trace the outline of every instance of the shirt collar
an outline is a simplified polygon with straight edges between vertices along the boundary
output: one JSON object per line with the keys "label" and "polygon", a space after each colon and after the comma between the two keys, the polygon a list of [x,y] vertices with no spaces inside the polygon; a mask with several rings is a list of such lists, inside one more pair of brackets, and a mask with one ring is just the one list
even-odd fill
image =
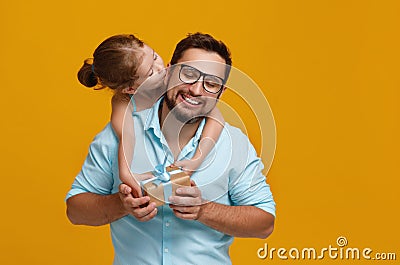
{"label": "shirt collar", "polygon": [[163,99],[163,97],[162,97],[153,105],[148,114],[146,120],[144,128],[146,131],[152,128],[156,131],[160,131],[159,121],[158,112],[160,105]]}

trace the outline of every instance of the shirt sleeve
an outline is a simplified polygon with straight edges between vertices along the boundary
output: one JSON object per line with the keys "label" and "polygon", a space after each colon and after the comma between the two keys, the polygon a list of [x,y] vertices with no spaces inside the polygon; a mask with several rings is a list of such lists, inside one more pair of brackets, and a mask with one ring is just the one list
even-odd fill
{"label": "shirt sleeve", "polygon": [[266,181],[266,177],[262,173],[264,166],[261,160],[257,155],[255,149],[244,135],[241,138],[243,144],[239,146],[248,150],[242,149],[242,152],[236,152],[241,155],[236,156],[235,162],[236,166],[230,174],[229,187],[229,194],[233,205],[249,205],[257,207],[275,216],[275,204],[272,193],[269,186]]}
{"label": "shirt sleeve", "polygon": [[[112,155],[113,145],[113,140],[116,140],[114,135],[110,125],[108,125],[93,141],[89,147],[89,151],[81,170],[75,179],[70,190],[66,196],[66,200],[71,197],[78,194],[87,192],[106,195],[111,194],[114,182],[112,168]],[[115,146],[117,146],[117,142],[115,142]]]}

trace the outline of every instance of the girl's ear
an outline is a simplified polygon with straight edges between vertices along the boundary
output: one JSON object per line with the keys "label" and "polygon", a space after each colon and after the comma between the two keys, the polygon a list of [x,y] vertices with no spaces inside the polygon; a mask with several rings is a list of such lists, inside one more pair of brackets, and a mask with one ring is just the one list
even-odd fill
{"label": "girl's ear", "polygon": [[135,94],[137,90],[137,88],[131,87],[127,87],[129,88],[124,88],[122,91],[123,93],[128,94]]}
{"label": "girl's ear", "polygon": [[164,80],[164,85],[166,86],[168,84],[169,76],[171,65],[172,64],[168,63],[166,68],[166,72]]}
{"label": "girl's ear", "polygon": [[166,75],[167,77],[170,71],[171,65],[172,64],[168,63],[166,69]]}

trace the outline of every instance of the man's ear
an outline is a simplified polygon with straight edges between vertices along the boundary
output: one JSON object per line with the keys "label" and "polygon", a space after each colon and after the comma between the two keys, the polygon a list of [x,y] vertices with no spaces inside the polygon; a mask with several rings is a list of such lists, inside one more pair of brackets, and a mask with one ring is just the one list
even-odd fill
{"label": "man's ear", "polygon": [[124,88],[122,91],[123,93],[128,94],[135,94],[137,90],[137,88],[131,87],[127,87],[129,88]]}
{"label": "man's ear", "polygon": [[219,93],[217,97],[218,100],[221,96],[222,96],[223,92],[228,88],[224,85],[220,92]]}

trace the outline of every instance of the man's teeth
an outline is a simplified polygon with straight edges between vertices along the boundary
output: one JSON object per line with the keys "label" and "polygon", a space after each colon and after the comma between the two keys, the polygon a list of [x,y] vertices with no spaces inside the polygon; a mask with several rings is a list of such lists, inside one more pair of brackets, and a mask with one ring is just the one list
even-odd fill
{"label": "man's teeth", "polygon": [[189,103],[193,105],[197,105],[200,103],[190,98],[183,96],[184,100]]}

